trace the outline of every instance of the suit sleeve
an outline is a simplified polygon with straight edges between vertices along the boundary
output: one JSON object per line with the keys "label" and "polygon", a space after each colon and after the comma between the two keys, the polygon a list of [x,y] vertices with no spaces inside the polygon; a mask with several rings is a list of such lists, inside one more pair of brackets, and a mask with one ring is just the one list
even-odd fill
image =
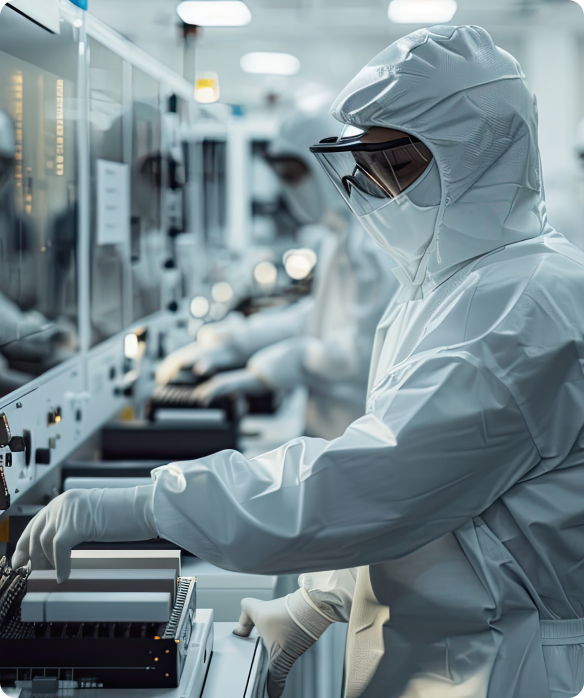
{"label": "suit sleeve", "polygon": [[236,451],[225,451],[197,461],[172,464],[155,470],[155,518],[160,534],[221,567],[245,573],[282,574],[353,568],[399,558],[456,529],[484,510],[541,461],[522,414],[507,387],[470,354],[442,352],[403,366],[400,371],[388,376],[372,395],[369,414],[352,424],[342,436],[332,441],[298,438],[271,452],[250,460]]}

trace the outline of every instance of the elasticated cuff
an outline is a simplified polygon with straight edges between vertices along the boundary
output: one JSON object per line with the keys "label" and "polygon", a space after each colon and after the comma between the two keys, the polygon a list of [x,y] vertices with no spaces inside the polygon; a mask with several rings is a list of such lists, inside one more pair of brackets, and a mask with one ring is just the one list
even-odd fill
{"label": "elasticated cuff", "polygon": [[295,623],[308,635],[316,641],[333,622],[332,620],[322,613],[318,607],[313,603],[305,589],[300,589],[286,597],[286,607],[288,612]]}

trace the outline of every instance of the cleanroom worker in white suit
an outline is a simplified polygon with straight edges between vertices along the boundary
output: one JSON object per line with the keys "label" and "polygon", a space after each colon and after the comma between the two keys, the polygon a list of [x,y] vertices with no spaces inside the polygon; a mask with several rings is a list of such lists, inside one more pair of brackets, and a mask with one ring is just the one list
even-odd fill
{"label": "cleanroom worker in white suit", "polygon": [[[255,621],[271,652],[269,691],[276,696],[288,667],[332,619],[349,618],[344,691],[348,698],[556,698],[578,695],[584,684],[584,312],[584,255],[549,226],[541,186],[535,99],[516,60],[496,46],[482,28],[441,26],[414,32],[383,51],[346,87],[333,106],[335,117],[362,132],[323,143],[313,149],[364,226],[399,263],[402,291],[380,323],[373,358],[367,413],[335,440],[299,438],[250,462],[234,451],[155,469],[153,486],[126,490],[71,491],[50,503],[31,523],[18,544],[14,565],[31,560],[34,568],[56,564],[60,579],[68,576],[70,547],[81,541],[162,535],[213,563],[232,570],[271,574],[306,572],[302,588],[284,600],[248,604],[239,633]],[[357,568],[355,584],[352,572],[318,574],[323,570]]]}
{"label": "cleanroom worker in white suit", "polygon": [[284,310],[263,312],[246,319],[235,313],[226,321],[202,327],[199,341],[172,354],[161,364],[157,372],[157,382],[164,384],[185,364],[194,365],[195,373],[204,374],[214,369],[247,364],[245,369],[222,372],[196,388],[197,397],[204,403],[222,395],[240,391],[253,394],[272,390],[286,392],[305,384],[309,394],[306,418],[306,432],[310,435],[331,439],[341,435],[347,427],[365,413],[367,382],[376,327],[399,285],[392,271],[394,263],[366,233],[354,218],[308,149],[326,133],[340,133],[341,125],[330,115],[330,100],[311,109],[298,107],[285,119],[268,152],[268,160],[280,180],[287,203],[299,223],[320,228],[319,260],[312,295]]}

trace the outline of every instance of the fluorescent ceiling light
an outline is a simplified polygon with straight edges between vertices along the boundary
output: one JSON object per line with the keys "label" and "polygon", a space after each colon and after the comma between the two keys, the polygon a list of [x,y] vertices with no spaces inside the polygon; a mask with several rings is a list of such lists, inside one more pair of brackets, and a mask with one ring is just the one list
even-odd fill
{"label": "fluorescent ceiling light", "polygon": [[205,27],[230,26],[245,26],[251,21],[251,12],[243,0],[185,0],[178,5],[177,11],[181,20],[187,24]]}
{"label": "fluorescent ceiling light", "polygon": [[450,22],[454,16],[457,10],[457,4],[455,0],[393,0],[389,3],[388,14],[389,20],[396,23],[419,24],[440,24]]}
{"label": "fluorescent ceiling light", "polygon": [[258,74],[263,74],[284,75],[288,76],[296,74],[300,69],[300,60],[295,56],[287,53],[265,52],[252,52],[243,56],[240,61],[240,66],[244,72]]}
{"label": "fluorescent ceiling light", "polygon": [[578,4],[584,11],[584,0],[572,0]]}

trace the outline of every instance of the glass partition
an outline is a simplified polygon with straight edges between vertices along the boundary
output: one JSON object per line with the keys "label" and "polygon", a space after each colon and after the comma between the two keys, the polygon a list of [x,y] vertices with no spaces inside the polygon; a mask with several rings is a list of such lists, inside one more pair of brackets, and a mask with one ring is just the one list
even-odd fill
{"label": "glass partition", "polygon": [[78,30],[62,21],[60,35],[53,35],[8,7],[4,7],[0,24],[0,394],[6,394],[73,355],[77,349],[77,155],[76,150]]}
{"label": "glass partition", "polygon": [[91,178],[91,258],[90,263],[91,285],[91,346],[95,345],[121,331],[131,321],[128,305],[131,300],[129,280],[130,249],[129,168],[124,162],[124,64],[121,58],[95,40],[90,38],[89,48],[90,52],[90,156]]}
{"label": "glass partition", "polygon": [[132,148],[131,177],[131,252],[133,299],[133,320],[137,321],[159,310],[161,305],[161,274],[165,256],[165,235],[162,230],[161,203],[162,191],[166,175],[164,159],[162,153],[162,120],[160,86],[158,82],[137,68],[132,68]]}
{"label": "glass partition", "polygon": [[198,145],[201,162],[202,178],[202,190],[203,228],[205,242],[212,248],[221,248],[226,246],[227,209],[227,146],[224,140],[206,139]]}

